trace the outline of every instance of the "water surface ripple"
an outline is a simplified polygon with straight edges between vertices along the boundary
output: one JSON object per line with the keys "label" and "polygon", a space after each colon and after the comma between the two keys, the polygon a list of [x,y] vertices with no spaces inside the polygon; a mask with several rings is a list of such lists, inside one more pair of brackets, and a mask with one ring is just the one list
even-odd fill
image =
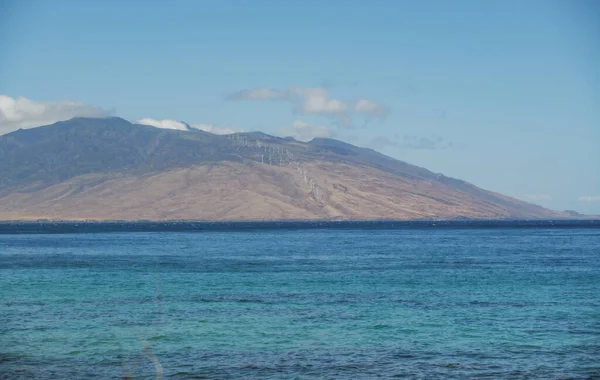
{"label": "water surface ripple", "polygon": [[264,229],[242,231],[69,233],[5,233],[0,235],[0,379],[106,378],[155,378],[158,367],[166,379],[306,378],[370,379],[374,378],[589,379],[600,378],[600,229],[593,228],[291,229]]}

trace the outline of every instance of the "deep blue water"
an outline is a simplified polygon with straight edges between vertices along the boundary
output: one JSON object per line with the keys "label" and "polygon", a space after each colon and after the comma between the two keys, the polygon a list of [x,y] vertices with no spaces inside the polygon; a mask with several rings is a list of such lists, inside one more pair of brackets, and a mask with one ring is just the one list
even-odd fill
{"label": "deep blue water", "polygon": [[136,378],[155,378],[158,371],[164,378],[191,379],[267,378],[274,379],[338,378],[343,379],[397,378],[581,379],[600,378],[600,230],[597,225],[443,225],[439,228],[422,225],[368,226],[259,228],[203,228],[202,232],[187,232],[180,226],[173,230],[157,228],[127,232],[117,228],[80,227],[32,224],[0,224],[0,378],[12,379],[117,378],[130,375]]}

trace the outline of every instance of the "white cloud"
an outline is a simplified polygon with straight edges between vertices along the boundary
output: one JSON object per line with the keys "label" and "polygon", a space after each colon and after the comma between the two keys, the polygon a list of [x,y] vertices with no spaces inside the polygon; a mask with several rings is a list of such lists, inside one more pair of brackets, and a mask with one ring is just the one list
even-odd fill
{"label": "white cloud", "polygon": [[109,116],[109,112],[99,107],[88,105],[73,101],[38,102],[22,97],[12,98],[5,95],[0,95],[0,135],[14,131],[21,128],[26,129],[51,124],[56,122],[70,119],[74,117],[104,117]]}
{"label": "white cloud", "polygon": [[341,122],[342,126],[347,127],[351,126],[351,121],[349,115],[362,115],[370,117],[383,117],[389,112],[388,108],[373,101],[368,99],[362,98],[356,102],[352,103],[331,97],[329,90],[322,87],[308,87],[304,88],[292,87],[289,90],[282,91],[265,88],[248,89],[236,92],[228,96],[228,100],[269,100],[274,99],[285,100],[295,105],[295,111],[302,114],[311,114],[320,115],[338,118]]}
{"label": "white cloud", "polygon": [[360,99],[355,103],[354,108],[354,112],[374,116],[385,116],[388,112],[388,108],[377,103],[367,99]]}
{"label": "white cloud", "polygon": [[523,198],[534,201],[552,201],[553,199],[554,198],[550,195],[546,194],[523,194]]}
{"label": "white cloud", "polygon": [[189,124],[179,121],[167,119],[161,120],[157,120],[149,118],[145,118],[137,121],[136,123],[146,125],[152,126],[158,128],[168,129],[179,130],[187,131],[195,129],[220,135],[236,133],[236,131],[230,128],[224,127],[220,127],[213,124],[207,124],[203,123],[195,124]]}
{"label": "white cloud", "polygon": [[340,100],[330,98],[328,90],[318,87],[312,88],[292,88],[290,91],[295,94],[300,98],[300,105],[299,109],[301,113],[310,114],[335,115],[340,115],[344,113],[348,107],[345,103]]}
{"label": "white cloud", "polygon": [[248,89],[239,91],[229,95],[228,98],[230,100],[258,100],[281,99],[289,99],[289,94],[284,91],[279,91],[266,88],[258,88],[256,89]]}
{"label": "white cloud", "polygon": [[596,202],[600,202],[600,195],[596,195],[594,196],[582,196],[578,198],[578,201],[583,202],[591,203]]}
{"label": "white cloud", "polygon": [[166,119],[164,120],[157,120],[149,118],[146,118],[139,120],[135,123],[152,126],[158,128],[178,130],[188,130],[187,124],[179,121]]}
{"label": "white cloud", "polygon": [[297,120],[292,123],[291,127],[284,128],[280,130],[278,134],[283,137],[291,136],[300,141],[309,141],[315,138],[324,138],[332,136],[330,132],[327,128],[320,126],[314,126],[301,120]]}
{"label": "white cloud", "polygon": [[303,103],[301,107],[301,112],[307,114],[333,114],[335,115],[344,113],[346,109],[346,105],[342,102],[336,99],[328,99],[320,97],[308,97]]}
{"label": "white cloud", "polygon": [[221,127],[211,124],[192,124],[191,127],[197,129],[215,134],[219,135],[232,134],[238,132],[238,131],[225,127]]}

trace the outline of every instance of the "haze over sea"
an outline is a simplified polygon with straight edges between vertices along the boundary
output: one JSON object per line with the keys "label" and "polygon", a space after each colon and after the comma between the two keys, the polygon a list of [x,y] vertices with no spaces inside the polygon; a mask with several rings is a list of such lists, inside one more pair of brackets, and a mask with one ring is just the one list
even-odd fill
{"label": "haze over sea", "polygon": [[480,223],[371,223],[313,224],[83,223],[0,223],[0,379],[107,378],[125,377],[191,379],[268,378],[341,378],[442,378],[579,379],[600,378],[600,223],[591,221],[554,223],[510,222]]}

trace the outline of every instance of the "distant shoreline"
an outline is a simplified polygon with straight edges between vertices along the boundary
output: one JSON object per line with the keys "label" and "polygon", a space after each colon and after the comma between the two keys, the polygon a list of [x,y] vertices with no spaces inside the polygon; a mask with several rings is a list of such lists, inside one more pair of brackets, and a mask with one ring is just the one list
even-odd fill
{"label": "distant shoreline", "polygon": [[118,232],[194,232],[211,231],[236,232],[264,230],[309,230],[313,229],[352,230],[433,229],[533,228],[600,228],[600,219],[563,219],[559,220],[410,220],[369,220],[347,221],[316,220],[308,221],[304,220],[266,221],[196,221],[184,220],[162,221],[37,221],[0,221],[0,234],[47,233],[95,233]]}

